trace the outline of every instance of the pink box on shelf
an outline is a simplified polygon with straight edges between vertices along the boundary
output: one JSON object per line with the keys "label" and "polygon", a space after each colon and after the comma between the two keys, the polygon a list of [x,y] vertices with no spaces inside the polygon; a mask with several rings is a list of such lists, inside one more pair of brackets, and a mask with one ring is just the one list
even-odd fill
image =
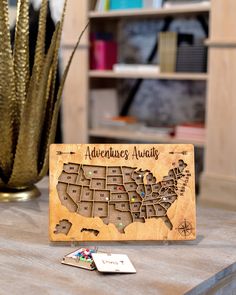
{"label": "pink box on shelf", "polygon": [[112,41],[96,40],[92,42],[91,55],[90,61],[91,63],[91,69],[96,70],[110,70],[112,69],[114,64],[117,63],[117,46],[116,42]]}

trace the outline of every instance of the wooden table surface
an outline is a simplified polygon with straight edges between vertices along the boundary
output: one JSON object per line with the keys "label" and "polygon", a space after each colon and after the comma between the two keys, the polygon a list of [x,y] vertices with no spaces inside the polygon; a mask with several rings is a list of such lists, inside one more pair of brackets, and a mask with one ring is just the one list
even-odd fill
{"label": "wooden table surface", "polygon": [[42,196],[36,200],[24,203],[0,204],[0,295],[19,295],[38,294],[42,295],[51,294],[112,295],[165,294],[169,295],[188,294],[236,294],[236,212],[198,207],[198,235],[197,240],[193,242],[164,244],[154,242],[134,243],[101,243],[96,245],[100,250],[115,253],[127,254],[137,270],[137,274],[127,275],[119,275],[101,274],[96,271],[91,272],[67,266],[61,265],[60,261],[64,255],[79,247],[79,245],[53,245],[48,242],[48,194],[47,185],[45,181],[40,184]]}

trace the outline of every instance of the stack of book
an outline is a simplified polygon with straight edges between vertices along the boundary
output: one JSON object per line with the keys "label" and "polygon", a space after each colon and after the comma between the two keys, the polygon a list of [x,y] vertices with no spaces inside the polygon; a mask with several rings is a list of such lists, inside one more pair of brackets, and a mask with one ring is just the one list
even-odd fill
{"label": "stack of book", "polygon": [[161,32],[159,35],[159,56],[160,70],[162,73],[185,72],[206,72],[207,64],[207,50],[202,40],[199,44],[194,44],[194,38],[192,34],[184,34],[173,32]]}
{"label": "stack of book", "polygon": [[104,126],[104,122],[109,122],[113,119],[111,118],[117,117],[119,112],[118,99],[117,93],[116,89],[95,89],[91,90],[90,95],[90,107],[91,111],[90,122],[92,128],[95,129]]}
{"label": "stack of book", "polygon": [[174,132],[174,127],[162,127],[152,126],[154,127],[148,126],[142,126],[141,128],[140,126],[140,131],[145,133],[146,134],[150,134],[157,135],[159,137],[169,138]]}
{"label": "stack of book", "polygon": [[205,139],[206,133],[204,124],[198,123],[186,123],[188,124],[184,124],[176,126],[175,131],[175,135],[176,139],[186,139],[191,140],[204,141]]}

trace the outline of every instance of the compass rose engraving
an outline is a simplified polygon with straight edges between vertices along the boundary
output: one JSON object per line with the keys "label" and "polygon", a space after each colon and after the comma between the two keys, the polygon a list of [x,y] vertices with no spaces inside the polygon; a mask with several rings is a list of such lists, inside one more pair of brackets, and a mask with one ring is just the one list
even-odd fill
{"label": "compass rose engraving", "polygon": [[192,234],[193,230],[193,228],[190,222],[188,222],[185,218],[184,221],[181,223],[180,224],[177,229],[180,235],[185,237],[185,238],[190,235]]}

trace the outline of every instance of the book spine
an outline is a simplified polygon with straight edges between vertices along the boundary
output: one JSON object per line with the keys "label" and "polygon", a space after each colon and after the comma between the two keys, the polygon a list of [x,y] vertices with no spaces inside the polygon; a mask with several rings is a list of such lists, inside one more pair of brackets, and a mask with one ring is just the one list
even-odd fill
{"label": "book spine", "polygon": [[176,71],[176,67],[177,51],[177,33],[173,32],[170,32],[169,34],[170,42],[169,47],[170,45],[170,53],[169,57],[170,61],[169,66],[169,72],[171,72],[172,73]]}
{"label": "book spine", "polygon": [[159,45],[158,49],[160,69],[160,72],[164,72],[165,70],[164,56],[165,44],[165,33],[161,33],[163,32],[159,33]]}
{"label": "book spine", "polygon": [[110,7],[110,0],[105,0],[105,5],[104,9],[105,11],[109,11]]}
{"label": "book spine", "polygon": [[107,63],[106,65],[107,69],[111,70],[113,69],[113,65],[117,63],[117,59],[118,53],[117,54],[118,49],[117,51],[117,46],[116,42],[107,42],[107,49],[106,53],[107,59]]}
{"label": "book spine", "polygon": [[162,7],[163,3],[163,0],[153,0],[153,8],[157,8],[157,9]]}
{"label": "book spine", "polygon": [[91,10],[89,11],[94,11],[96,9],[97,1],[98,0],[91,0],[89,9]]}
{"label": "book spine", "polygon": [[94,53],[92,54],[94,57],[94,69],[101,70],[110,70],[114,67],[113,66],[117,61],[117,45],[115,42],[107,41],[103,41],[99,40],[94,42]]}
{"label": "book spine", "polygon": [[127,0],[110,0],[110,10],[128,9],[143,8],[143,0],[131,0],[133,1]]}

